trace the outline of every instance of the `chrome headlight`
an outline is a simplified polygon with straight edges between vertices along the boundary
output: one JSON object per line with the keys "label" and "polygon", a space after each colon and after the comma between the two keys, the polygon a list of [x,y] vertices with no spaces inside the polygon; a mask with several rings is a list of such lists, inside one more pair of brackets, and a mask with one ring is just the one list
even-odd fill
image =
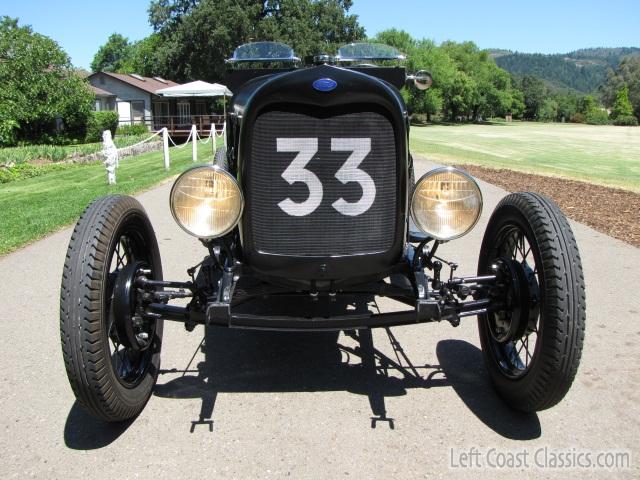
{"label": "chrome headlight", "polygon": [[414,189],[411,201],[411,213],[417,227],[425,233],[436,239],[444,241],[453,239],[463,236],[473,228],[479,219],[482,209],[482,195],[476,181],[470,176],[464,172],[451,167],[443,167],[431,171],[424,175],[417,183]]}
{"label": "chrome headlight", "polygon": [[238,222],[241,216],[244,204],[242,193],[236,179],[228,172],[216,166],[200,166],[191,169],[181,174],[172,187],[170,198],[170,207],[174,218],[181,228],[190,234],[200,238],[214,238],[222,236],[232,230]]}

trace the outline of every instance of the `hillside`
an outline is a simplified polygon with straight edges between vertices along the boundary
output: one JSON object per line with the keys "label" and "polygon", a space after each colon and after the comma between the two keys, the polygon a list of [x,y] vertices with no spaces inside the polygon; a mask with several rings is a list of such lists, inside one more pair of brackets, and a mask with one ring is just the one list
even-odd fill
{"label": "hillside", "polygon": [[590,48],[577,50],[566,54],[532,54],[515,52],[499,49],[490,50],[492,56],[500,67],[516,75],[534,75],[543,79],[553,86],[560,89],[571,89],[586,93],[593,92],[605,81],[607,69],[616,67],[622,58],[628,55],[640,55],[640,48],[632,47],[624,47],[620,48]]}

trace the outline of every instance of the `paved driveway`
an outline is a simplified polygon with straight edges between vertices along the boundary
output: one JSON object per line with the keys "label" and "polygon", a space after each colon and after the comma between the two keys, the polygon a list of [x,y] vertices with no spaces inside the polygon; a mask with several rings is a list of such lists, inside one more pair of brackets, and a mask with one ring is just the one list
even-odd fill
{"label": "paved driveway", "polygon": [[[214,329],[186,333],[180,324],[166,324],[162,371],[155,394],[143,412],[133,423],[117,426],[96,422],[76,404],[66,379],[59,346],[58,315],[59,280],[70,229],[64,230],[0,260],[0,294],[4,303],[0,317],[0,477],[87,478],[287,477],[296,478],[429,478],[454,475],[476,478],[480,476],[523,477],[640,477],[640,315],[639,286],[640,250],[574,223],[586,273],[588,321],[583,361],[572,390],[560,405],[538,414],[523,415],[512,412],[495,396],[482,363],[475,320],[467,319],[456,329],[446,323],[382,329],[352,337],[343,333],[299,334],[268,333]],[[448,469],[451,462],[460,465],[463,451],[528,452],[530,462],[543,459],[544,447],[568,451],[626,449],[634,455],[630,469],[618,471],[513,469],[501,472]],[[198,262],[205,250],[176,226],[168,213],[168,184],[139,195],[158,233],[166,278],[185,279],[185,266]],[[461,274],[472,274],[487,218],[504,191],[484,183],[485,207],[484,217],[473,233],[440,249],[461,264]],[[427,162],[417,161],[418,175],[427,169]],[[392,308],[385,300],[378,302],[383,310]]]}

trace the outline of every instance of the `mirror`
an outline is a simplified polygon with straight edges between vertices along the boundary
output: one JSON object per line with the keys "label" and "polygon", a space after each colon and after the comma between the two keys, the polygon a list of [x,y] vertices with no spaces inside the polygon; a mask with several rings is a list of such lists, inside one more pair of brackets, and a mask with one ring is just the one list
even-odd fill
{"label": "mirror", "polygon": [[420,90],[425,90],[429,89],[432,85],[433,79],[430,73],[425,70],[421,70],[414,75],[409,76],[408,79],[413,80],[414,86]]}

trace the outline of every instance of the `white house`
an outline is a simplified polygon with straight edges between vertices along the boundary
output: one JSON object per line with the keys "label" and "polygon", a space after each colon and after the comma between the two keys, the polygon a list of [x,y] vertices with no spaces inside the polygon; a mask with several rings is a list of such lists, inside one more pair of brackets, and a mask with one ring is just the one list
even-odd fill
{"label": "white house", "polygon": [[[198,95],[188,89],[182,94],[168,95],[160,93],[170,87],[180,87],[178,83],[158,77],[144,77],[137,74],[124,74],[108,72],[96,72],[87,77],[95,96],[95,110],[114,110],[119,113],[119,125],[145,123],[152,131],[167,127],[172,134],[183,135],[188,134],[192,125],[196,125],[200,132],[208,133],[212,124],[221,124],[224,116],[215,113],[215,99],[209,95],[204,96]],[[204,82],[193,82],[184,86],[197,85]],[[211,87],[217,85],[205,84]]]}
{"label": "white house", "polygon": [[[179,85],[175,82],[157,77],[151,78],[133,74],[123,74],[108,72],[97,72],[89,75],[88,79],[96,95],[95,110],[118,110],[120,124],[145,123],[152,127],[154,116],[169,116],[168,105],[156,93],[158,89]],[[156,105],[159,100],[160,104]]]}

